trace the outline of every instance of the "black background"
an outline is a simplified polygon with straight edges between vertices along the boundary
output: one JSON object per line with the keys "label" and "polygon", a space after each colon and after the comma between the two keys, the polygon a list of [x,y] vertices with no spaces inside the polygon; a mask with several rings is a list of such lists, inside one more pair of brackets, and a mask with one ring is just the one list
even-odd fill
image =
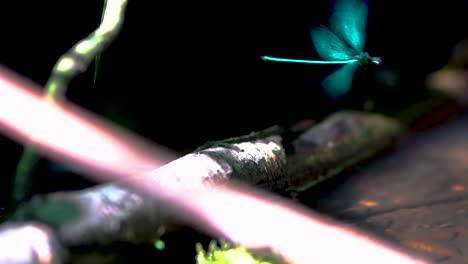
{"label": "black background", "polygon": [[[241,135],[277,124],[288,125],[303,119],[319,119],[328,113],[343,108],[362,109],[365,101],[374,99],[377,111],[383,111],[412,102],[425,91],[424,76],[448,63],[451,50],[458,41],[467,36],[466,18],[468,14],[468,1],[430,1],[370,0],[366,44],[366,49],[371,55],[381,57],[384,63],[376,69],[361,70],[356,74],[355,85],[348,99],[338,102],[329,100],[320,89],[320,81],[337,67],[331,66],[290,64],[261,61],[260,55],[309,59],[320,59],[313,46],[309,33],[311,27],[328,21],[333,1],[243,1],[191,2],[130,0],[127,9],[125,23],[118,38],[102,55],[97,84],[93,87],[93,68],[75,78],[69,86],[68,100],[116,122],[152,140],[178,151],[185,151],[200,145],[206,141]],[[0,62],[41,85],[45,84],[57,59],[77,42],[93,31],[100,23],[103,1],[2,1],[0,5]],[[2,197],[8,197],[11,179],[22,148],[6,138],[0,137]],[[63,188],[64,184],[78,188],[77,182],[48,175],[43,177],[43,191]],[[382,77],[386,75],[397,79],[392,87]]]}
{"label": "black background", "polygon": [[[93,68],[73,80],[67,96],[70,100],[163,144],[176,149],[197,146],[208,140],[240,135],[278,123],[286,123],[305,118],[317,118],[338,108],[353,107],[358,108],[365,99],[382,97],[388,102],[416,94],[422,87],[421,81],[427,73],[438,69],[447,63],[451,49],[466,33],[464,16],[468,14],[466,1],[415,2],[401,1],[371,1],[367,29],[366,49],[371,55],[381,57],[385,63],[378,70],[388,70],[400,79],[398,89],[380,87],[373,74],[364,73],[362,85],[352,91],[360,96],[348,100],[350,104],[329,101],[320,90],[320,80],[334,70],[335,66],[288,64],[262,61],[259,56],[266,55],[285,57],[319,59],[312,44],[309,33],[311,27],[327,22],[332,6],[332,1],[285,2],[276,3],[260,2],[217,3],[179,2],[162,3],[141,1],[129,1],[124,25],[119,38],[103,53],[96,87],[92,86]],[[100,22],[102,1],[12,1],[1,8],[2,37],[0,55],[1,62],[38,83],[44,85],[57,58],[79,40],[88,35]]]}
{"label": "black background", "polygon": [[[355,104],[349,105],[328,101],[319,88],[320,80],[334,70],[335,66],[287,64],[261,61],[260,56],[265,55],[284,57],[319,59],[312,44],[309,33],[310,27],[327,22],[332,6],[332,1],[284,2],[280,4],[263,2],[249,3],[161,3],[141,1],[129,1],[124,25],[119,38],[103,53],[96,88],[92,84],[93,68],[72,81],[68,95],[70,100],[159,142],[174,148],[196,146],[208,140],[239,135],[274,124],[305,118],[316,118],[337,108],[357,107],[362,97],[356,98]],[[445,64],[455,43],[465,36],[464,16],[468,14],[467,4],[460,1],[431,2],[422,4],[403,1],[370,1],[366,47],[371,55],[381,57],[385,63],[379,70],[389,70],[398,76],[404,95],[415,94],[421,87],[421,81],[427,73],[436,70]],[[2,8],[2,37],[0,53],[1,62],[38,83],[44,85],[57,58],[79,40],[88,35],[100,22],[102,1],[12,1]],[[383,86],[379,92],[372,77],[367,76],[364,84],[374,89],[353,89],[364,92],[367,99],[383,93],[396,94]]]}

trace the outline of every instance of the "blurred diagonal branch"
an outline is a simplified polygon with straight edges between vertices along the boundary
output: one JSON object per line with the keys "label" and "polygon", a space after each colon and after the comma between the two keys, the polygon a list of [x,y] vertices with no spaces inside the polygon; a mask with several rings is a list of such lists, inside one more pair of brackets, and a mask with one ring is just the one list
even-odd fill
{"label": "blurred diagonal branch", "polygon": [[[66,92],[69,82],[78,74],[86,71],[91,62],[101,54],[117,37],[121,29],[124,19],[125,9],[127,4],[127,0],[106,0],[104,6],[102,18],[100,26],[91,34],[79,42],[63,55],[59,59],[55,65],[49,78],[45,86],[45,98],[52,101],[61,100]],[[16,169],[12,198],[14,204],[21,202],[29,196],[33,182],[32,171],[39,160],[39,156],[34,150],[34,145],[26,145]]]}
{"label": "blurred diagonal branch", "polygon": [[[95,154],[96,147],[105,148],[110,144],[86,144],[95,147],[77,155],[70,155],[77,164],[82,157],[89,161],[82,164],[86,167],[105,164],[114,181],[121,180],[128,185],[121,185],[116,182],[97,186],[77,192],[60,192],[37,197],[19,207],[11,221],[38,221],[50,227],[65,247],[125,241],[134,242],[151,240],[167,230],[166,226],[185,224],[202,229],[210,234],[232,236],[253,227],[262,228],[272,217],[267,218],[256,210],[269,208],[281,199],[270,201],[252,210],[252,218],[261,218],[260,222],[252,223],[252,219],[241,224],[231,214],[228,218],[236,223],[227,222],[229,228],[234,224],[235,228],[225,232],[220,227],[226,219],[220,220],[219,216],[233,213],[243,216],[247,205],[256,199],[244,200],[238,195],[227,204],[227,197],[209,194],[220,194],[219,190],[226,190],[224,183],[239,180],[271,190],[288,193],[304,191],[326,178],[332,177],[392,145],[405,129],[398,120],[378,114],[348,111],[335,113],[316,125],[288,135],[288,131],[277,127],[235,138],[212,142],[185,156],[160,167],[154,159],[148,158],[149,152],[141,152],[130,146],[116,146],[130,141],[133,146],[145,141],[132,141],[114,126],[112,130],[92,115],[73,115],[71,111],[65,121],[78,120],[82,124],[65,126],[66,141],[89,142],[71,133],[78,127],[90,127],[90,122],[100,129],[90,132],[96,134],[102,130],[112,136],[98,137],[100,142],[114,142],[113,152],[100,152],[99,159],[87,158]],[[64,113],[63,103],[52,105],[38,97],[38,93],[29,95],[14,93],[13,89],[24,90],[26,85],[5,78],[0,80],[0,101],[7,102],[15,97],[27,97],[32,100],[19,100],[12,104],[2,104],[0,120],[6,133],[21,142],[35,140],[47,143],[41,145],[42,149],[57,153],[74,153],[80,149],[76,144],[68,145],[62,140],[59,145],[67,145],[65,151],[59,151],[55,138],[49,138],[39,131],[38,122],[32,122],[28,119],[20,120],[41,111],[40,107],[59,113]],[[131,166],[123,166],[117,162],[107,163],[104,156],[114,157],[115,152],[126,152],[125,159],[112,159],[116,161],[123,161],[129,158]],[[299,241],[290,236],[288,231],[273,239],[289,242]],[[323,236],[313,234],[306,236],[311,243],[323,244]],[[120,171],[127,177],[138,176],[135,180],[143,184],[132,184],[121,177]],[[292,217],[294,204],[289,203],[286,212],[280,213]],[[308,228],[310,224],[294,230],[296,234]],[[10,117],[9,112],[21,111],[22,115]],[[267,192],[257,194],[254,198],[269,197]],[[153,196],[148,197],[141,192],[152,190]],[[330,248],[342,243],[339,239],[335,239]],[[21,110],[25,102],[35,106]],[[279,221],[270,231],[286,223]],[[264,233],[253,233],[260,239]],[[242,193],[241,188],[234,190],[245,195],[249,192]],[[214,206],[203,207],[212,201]],[[281,245],[276,245],[275,249],[282,249]],[[41,115],[37,119],[47,119]],[[180,199],[162,199],[167,197]],[[0,240],[9,238],[0,236]]]}
{"label": "blurred diagonal branch", "polygon": [[[334,114],[318,124],[299,133],[293,140],[287,139],[285,130],[275,127],[240,137],[212,142],[150,173],[151,180],[162,186],[177,186],[182,193],[195,189],[208,190],[211,186],[232,180],[239,180],[269,190],[285,193],[300,192],[370,157],[390,146],[404,130],[398,121],[376,114],[344,111]],[[180,213],[174,212],[170,206],[157,204],[149,197],[136,190],[114,183],[97,186],[79,191],[51,193],[44,196],[37,196],[18,209],[12,219],[14,221],[38,221],[51,226],[66,247],[94,244],[107,244],[113,242],[132,242],[153,241],[173,228],[191,221],[192,217],[188,213],[183,214],[186,219],[180,219]],[[287,153],[286,148],[293,148],[292,153]]]}

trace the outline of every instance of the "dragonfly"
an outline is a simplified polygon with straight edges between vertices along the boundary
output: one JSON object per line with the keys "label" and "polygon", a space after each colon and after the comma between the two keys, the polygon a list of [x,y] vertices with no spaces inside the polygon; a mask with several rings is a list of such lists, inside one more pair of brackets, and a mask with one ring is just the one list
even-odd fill
{"label": "dragonfly", "polygon": [[378,57],[371,57],[368,52],[364,52],[364,46],[366,34],[366,27],[368,12],[368,6],[361,0],[337,0],[334,5],[334,9],[329,21],[330,27],[328,28],[323,25],[313,28],[310,33],[312,40],[317,52],[324,60],[309,60],[280,58],[268,56],[261,56],[263,60],[270,61],[296,63],[317,64],[345,64],[326,77],[321,84],[329,96],[336,99],[347,93],[350,89],[354,75],[359,65],[381,64],[382,60]]}

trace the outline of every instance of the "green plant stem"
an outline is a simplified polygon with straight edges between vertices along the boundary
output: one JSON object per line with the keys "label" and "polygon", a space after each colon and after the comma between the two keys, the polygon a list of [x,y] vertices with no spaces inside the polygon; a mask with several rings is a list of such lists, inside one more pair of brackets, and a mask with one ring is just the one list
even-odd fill
{"label": "green plant stem", "polygon": [[[96,30],[76,44],[71,49],[61,56],[55,65],[49,78],[45,86],[45,98],[52,101],[60,101],[64,95],[68,85],[72,78],[85,71],[94,59],[98,57],[115,39],[119,33],[123,23],[127,0],[105,0],[103,13],[100,26]],[[33,169],[40,159],[34,148],[34,144],[26,145],[16,169],[12,197],[14,206],[28,198],[30,195],[34,180],[32,176]],[[95,68],[95,75],[98,73]]]}

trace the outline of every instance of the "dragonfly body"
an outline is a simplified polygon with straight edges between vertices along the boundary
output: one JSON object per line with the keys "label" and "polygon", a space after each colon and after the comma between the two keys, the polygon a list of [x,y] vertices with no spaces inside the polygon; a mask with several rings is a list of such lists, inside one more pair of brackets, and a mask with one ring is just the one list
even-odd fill
{"label": "dragonfly body", "polygon": [[345,94],[351,87],[353,77],[358,65],[380,64],[383,61],[379,58],[370,56],[369,53],[363,51],[365,39],[365,30],[368,11],[365,3],[361,0],[337,0],[330,21],[330,28],[321,25],[311,30],[311,37],[318,54],[325,60],[306,60],[278,58],[264,55],[261,59],[270,61],[298,63],[319,64],[341,64],[343,66],[325,78],[322,84],[329,96],[333,98],[337,98]]}

